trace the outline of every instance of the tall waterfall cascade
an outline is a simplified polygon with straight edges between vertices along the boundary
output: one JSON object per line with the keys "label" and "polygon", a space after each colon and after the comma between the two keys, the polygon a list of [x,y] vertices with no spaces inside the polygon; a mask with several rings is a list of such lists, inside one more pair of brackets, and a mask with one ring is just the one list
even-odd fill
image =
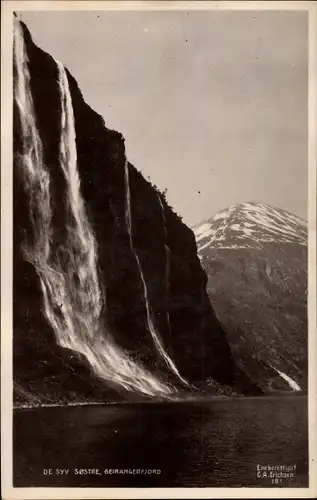
{"label": "tall waterfall cascade", "polygon": [[[43,146],[36,122],[36,115],[32,94],[27,54],[21,24],[15,18],[14,25],[14,63],[15,67],[14,96],[19,114],[22,146],[22,152],[19,159],[19,175],[23,176],[23,185],[29,201],[29,213],[33,234],[23,245],[23,257],[34,266],[38,276],[43,297],[43,308],[45,317],[55,333],[56,340],[59,345],[77,352],[85,357],[93,371],[100,379],[117,385],[126,390],[153,396],[173,397],[175,392],[174,388],[157,377],[128,356],[124,350],[116,344],[104,320],[105,308],[105,298],[99,278],[97,247],[92,227],[87,215],[81,192],[77,160],[76,133],[72,99],[66,70],[61,63],[56,62],[58,71],[58,84],[61,105],[60,124],[59,166],[62,172],[66,188],[66,195],[59,209],[64,211],[66,223],[64,242],[53,254],[52,247],[52,240],[54,233],[52,217],[51,175],[45,164]],[[147,305],[147,316],[155,344],[162,354],[173,371],[178,374],[176,367],[166,354],[151,322],[151,311]],[[147,302],[147,289],[139,260],[136,254]]]}

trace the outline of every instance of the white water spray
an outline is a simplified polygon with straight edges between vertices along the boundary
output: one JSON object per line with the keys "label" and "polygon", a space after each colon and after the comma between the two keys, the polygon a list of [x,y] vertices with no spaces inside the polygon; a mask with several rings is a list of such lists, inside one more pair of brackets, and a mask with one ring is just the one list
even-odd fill
{"label": "white water spray", "polygon": [[106,381],[117,384],[126,390],[137,391],[144,394],[171,397],[172,389],[138,364],[132,361],[124,351],[116,345],[101,320],[103,299],[98,279],[96,243],[85,210],[84,204],[80,191],[80,184],[77,167],[77,155],[75,129],[71,96],[66,73],[64,67],[58,62],[59,87],[61,99],[61,135],[59,156],[60,166],[64,175],[66,187],[66,206],[60,208],[65,210],[66,218],[66,233],[65,244],[52,255],[51,246],[53,232],[50,187],[50,176],[45,166],[41,139],[36,126],[35,113],[30,85],[30,77],[22,28],[19,22],[15,20],[14,43],[14,57],[16,72],[14,94],[20,115],[23,150],[19,165],[25,188],[30,200],[30,217],[34,233],[32,242],[24,245],[24,257],[33,264],[39,277],[41,288],[43,293],[45,314],[54,331],[58,344],[78,352],[85,356],[97,376]]}
{"label": "white water spray", "polygon": [[133,243],[133,237],[131,207],[131,197],[129,175],[129,168],[127,160],[125,163],[125,182],[126,204],[125,217],[126,215],[126,223],[130,240],[131,249],[135,257],[138,267],[143,287],[148,328],[154,342],[156,348],[159,354],[166,364],[181,382],[187,386],[190,384],[181,376],[175,364],[166,351],[156,326],[151,304],[150,305],[147,285],[139,257]]}
{"label": "white water spray", "polygon": [[301,387],[298,385],[296,381],[295,381],[290,377],[286,374],[277,369],[278,368],[273,367],[270,365],[280,376],[282,378],[285,380],[293,391],[301,391]]}

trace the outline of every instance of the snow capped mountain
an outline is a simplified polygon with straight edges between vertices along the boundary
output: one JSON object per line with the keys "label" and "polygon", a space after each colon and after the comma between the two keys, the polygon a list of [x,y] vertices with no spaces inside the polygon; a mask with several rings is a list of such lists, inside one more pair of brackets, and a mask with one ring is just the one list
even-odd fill
{"label": "snow capped mountain", "polygon": [[248,375],[250,379],[265,391],[298,391],[307,389],[307,223],[287,211],[259,203],[243,203],[222,211],[194,228],[199,258],[208,278],[207,291],[216,313],[225,330],[235,361]]}
{"label": "snow capped mountain", "polygon": [[261,248],[263,243],[275,242],[288,243],[297,243],[301,245],[307,245],[307,226],[306,222],[294,215],[284,210],[272,207],[264,204],[252,202],[248,202],[233,206],[218,213],[207,221],[197,225],[193,228],[199,253],[207,247],[222,248]]}

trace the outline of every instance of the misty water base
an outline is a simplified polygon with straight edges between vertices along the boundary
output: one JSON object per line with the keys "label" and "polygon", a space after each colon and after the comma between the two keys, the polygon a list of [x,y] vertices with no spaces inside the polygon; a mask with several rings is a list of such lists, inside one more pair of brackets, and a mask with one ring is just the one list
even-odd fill
{"label": "misty water base", "polygon": [[[307,396],[285,396],[249,398],[209,398],[203,401],[176,403],[143,403],[82,407],[69,407],[14,410],[14,487],[234,487],[308,487],[308,459]],[[292,473],[287,474],[263,472],[267,466],[282,466]]]}

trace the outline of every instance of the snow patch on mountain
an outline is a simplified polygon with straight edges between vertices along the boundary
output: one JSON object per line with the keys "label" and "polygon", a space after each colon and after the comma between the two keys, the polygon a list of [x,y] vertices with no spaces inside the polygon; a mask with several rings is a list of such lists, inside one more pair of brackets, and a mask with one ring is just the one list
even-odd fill
{"label": "snow patch on mountain", "polygon": [[248,202],[233,206],[220,212],[208,220],[193,227],[199,253],[208,247],[233,249],[236,248],[248,248],[261,247],[262,243],[272,242],[283,243],[297,243],[301,245],[307,245],[307,223],[298,217],[282,209],[259,203],[252,202]]}
{"label": "snow patch on mountain", "polygon": [[292,388],[293,391],[301,391],[301,387],[298,385],[296,381],[295,381],[290,377],[286,374],[275,368],[270,365],[281,377],[282,378],[289,384],[290,388]]}

